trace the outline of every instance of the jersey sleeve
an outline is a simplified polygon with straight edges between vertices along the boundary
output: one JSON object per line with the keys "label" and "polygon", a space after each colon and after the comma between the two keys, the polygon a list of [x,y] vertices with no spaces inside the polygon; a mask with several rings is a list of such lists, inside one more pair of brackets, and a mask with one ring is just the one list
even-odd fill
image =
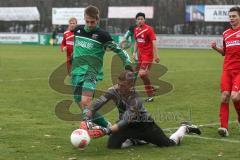
{"label": "jersey sleeve", "polygon": [[149,27],[149,37],[150,41],[156,40],[156,36],[154,32],[152,27]]}
{"label": "jersey sleeve", "polygon": [[63,50],[63,49],[66,45],[66,38],[64,34],[63,39],[61,45],[62,46],[60,46],[62,50]]}
{"label": "jersey sleeve", "polygon": [[128,30],[124,35],[124,37],[126,40],[131,36],[131,32]]}
{"label": "jersey sleeve", "polygon": [[124,64],[124,66],[126,66],[131,64],[131,62],[130,58],[128,54],[125,50],[121,49],[121,47],[115,42],[114,42],[109,33],[107,34],[105,39],[106,39],[104,44],[103,44],[105,48],[108,48],[114,52],[120,57]]}
{"label": "jersey sleeve", "polygon": [[101,96],[93,103],[92,108],[92,115],[93,115],[100,109],[110,100],[114,98],[114,94],[111,92],[114,92],[110,89],[108,89],[108,90],[105,94]]}

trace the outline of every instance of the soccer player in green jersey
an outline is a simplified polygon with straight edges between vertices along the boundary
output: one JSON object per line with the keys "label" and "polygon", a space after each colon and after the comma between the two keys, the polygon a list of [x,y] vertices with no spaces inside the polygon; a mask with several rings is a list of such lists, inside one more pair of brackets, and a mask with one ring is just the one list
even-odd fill
{"label": "soccer player in green jersey", "polygon": [[[134,33],[134,28],[137,26],[135,25],[131,26],[130,26],[126,33],[124,35],[121,42],[120,43],[121,47],[124,49],[129,47],[130,46],[130,52],[133,56],[135,42]],[[134,66],[136,67],[138,64],[138,55],[137,55],[135,59],[134,60]],[[136,79],[138,75],[138,72],[135,72],[134,75]],[[130,45],[127,43],[129,43],[129,37],[130,39]],[[139,54],[137,53],[136,51],[136,54]]]}
{"label": "soccer player in green jersey", "polygon": [[131,54],[133,53],[134,49],[134,45],[135,41],[134,36],[134,28],[136,25],[134,26],[130,26],[126,33],[125,33],[121,42],[121,44],[120,42],[122,48],[127,48],[128,46],[127,41],[128,43],[129,37],[130,39],[130,46],[131,46],[130,50]]}
{"label": "soccer player in green jersey", "polygon": [[93,122],[102,126],[107,126],[107,121],[103,117],[98,114],[94,117],[91,117],[89,110],[91,110],[92,100],[96,87],[96,82],[103,79],[102,69],[103,63],[103,59],[105,51],[108,48],[115,52],[122,59],[125,69],[131,70],[130,59],[126,51],[122,50],[119,45],[114,42],[109,33],[99,28],[99,11],[97,7],[89,5],[84,12],[85,25],[83,26],[76,27],[74,33],[74,47],[73,56],[72,73],[71,71],[72,79],[73,91],[75,102],[82,108],[83,112],[83,120],[93,119]]}

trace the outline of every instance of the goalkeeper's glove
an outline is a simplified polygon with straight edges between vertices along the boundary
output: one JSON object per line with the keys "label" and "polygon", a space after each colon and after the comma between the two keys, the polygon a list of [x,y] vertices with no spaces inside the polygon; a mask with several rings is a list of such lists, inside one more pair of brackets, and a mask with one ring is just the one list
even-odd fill
{"label": "goalkeeper's glove", "polygon": [[111,134],[111,130],[112,129],[99,126],[96,126],[92,127],[92,129],[88,129],[87,131],[91,139],[92,138],[98,138],[102,137],[106,135],[110,135]]}
{"label": "goalkeeper's glove", "polygon": [[94,126],[94,122],[93,124],[90,120],[87,120],[80,122],[80,129],[89,130],[87,129],[92,129]]}
{"label": "goalkeeper's glove", "polygon": [[112,130],[110,128],[106,127],[107,128],[103,127],[100,127],[100,128],[104,134],[105,132],[106,135],[110,135],[112,132]]}

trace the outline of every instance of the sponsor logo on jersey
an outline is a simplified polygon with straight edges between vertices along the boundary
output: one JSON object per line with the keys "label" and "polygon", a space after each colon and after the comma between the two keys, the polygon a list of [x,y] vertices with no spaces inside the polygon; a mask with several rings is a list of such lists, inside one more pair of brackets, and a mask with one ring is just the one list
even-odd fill
{"label": "sponsor logo on jersey", "polygon": [[141,43],[145,43],[145,40],[141,38],[137,38],[137,42]]}
{"label": "sponsor logo on jersey", "polygon": [[72,41],[66,41],[66,44],[69,45],[73,45],[75,43]]}
{"label": "sponsor logo on jersey", "polygon": [[227,41],[226,43],[226,47],[235,46],[236,46],[240,45],[240,40],[236,40],[232,41]]}
{"label": "sponsor logo on jersey", "polygon": [[76,41],[75,44],[77,46],[79,46],[83,48],[92,49],[93,48],[93,44],[85,41]]}
{"label": "sponsor logo on jersey", "polygon": [[94,39],[97,39],[98,37],[98,35],[96,34],[92,34],[92,38]]}

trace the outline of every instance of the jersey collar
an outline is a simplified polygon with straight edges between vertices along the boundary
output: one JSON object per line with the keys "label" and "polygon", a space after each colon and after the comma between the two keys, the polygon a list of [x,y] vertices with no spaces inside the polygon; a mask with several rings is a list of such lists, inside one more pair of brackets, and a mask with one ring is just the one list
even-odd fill
{"label": "jersey collar", "polygon": [[142,25],[140,28],[140,26],[136,26],[140,29],[142,29],[146,27],[146,24]]}
{"label": "jersey collar", "polygon": [[99,27],[99,25],[97,25],[94,29],[90,30],[89,29],[85,24],[84,29],[86,32],[91,32],[96,31]]}

